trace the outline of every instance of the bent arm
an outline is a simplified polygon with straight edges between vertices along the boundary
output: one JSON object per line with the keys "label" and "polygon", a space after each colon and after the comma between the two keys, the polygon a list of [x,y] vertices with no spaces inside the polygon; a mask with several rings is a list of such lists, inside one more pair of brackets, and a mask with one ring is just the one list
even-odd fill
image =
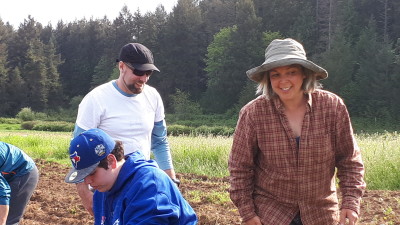
{"label": "bent arm", "polygon": [[254,158],[258,148],[256,137],[250,116],[246,113],[241,113],[235,131],[232,148],[230,153],[228,165],[230,174],[230,182],[231,186],[229,190],[231,200],[237,206],[240,215],[244,221],[247,221],[258,216],[256,215],[253,196],[254,188],[254,171],[255,167]]}
{"label": "bent arm", "polygon": [[[80,196],[82,204],[87,211],[93,216],[93,193],[89,190],[88,185],[87,185],[83,182],[79,183],[77,183],[76,186],[79,197]],[[76,124],[73,132],[73,136],[74,138],[80,134],[81,133],[85,131],[85,129],[83,129]]]}
{"label": "bent arm", "polygon": [[339,185],[343,199],[341,209],[349,209],[359,214],[361,198],[365,190],[366,186],[364,179],[364,165],[361,156],[361,152],[356,142],[353,132],[349,116],[346,108],[343,104],[338,106],[336,130],[336,159],[337,175],[339,179]]}
{"label": "bent arm", "polygon": [[165,120],[161,120],[163,121],[155,122],[154,125],[152,132],[151,143],[151,148],[154,154],[156,160],[160,168],[166,172],[171,178],[176,179],[171,156],[169,144],[167,138],[167,130]]}
{"label": "bent arm", "polygon": [[88,185],[83,182],[79,183],[77,183],[76,186],[79,197],[80,196],[82,203],[82,204],[87,211],[93,216],[93,193],[89,190]]}
{"label": "bent arm", "polygon": [[130,224],[142,225],[169,224],[185,224],[189,225],[196,224],[197,220],[193,209],[182,204],[183,198],[173,183],[160,171],[154,168],[146,171],[146,167],[142,167],[142,172],[138,172],[135,176],[137,176],[135,182],[131,183],[130,190],[126,190],[126,207],[124,213],[124,218],[128,219],[123,223]]}

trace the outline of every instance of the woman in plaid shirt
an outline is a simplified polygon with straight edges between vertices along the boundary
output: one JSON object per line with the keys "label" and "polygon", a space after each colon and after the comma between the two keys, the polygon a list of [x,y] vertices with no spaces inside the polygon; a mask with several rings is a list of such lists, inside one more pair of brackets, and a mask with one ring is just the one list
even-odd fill
{"label": "woman in plaid shirt", "polygon": [[[241,216],[246,225],[293,225],[302,224],[306,225],[357,224],[361,198],[366,186],[363,179],[364,167],[359,149],[355,140],[347,108],[340,97],[330,92],[321,90],[317,80],[327,78],[328,74],[325,69],[308,60],[302,45],[293,39],[276,39],[267,47],[265,55],[266,59],[263,64],[246,72],[250,79],[259,83],[258,91],[261,95],[244,106],[240,112],[229,161],[230,181],[231,185],[230,192],[231,199],[238,208]],[[339,206],[334,175],[339,178],[340,193],[342,197]]]}

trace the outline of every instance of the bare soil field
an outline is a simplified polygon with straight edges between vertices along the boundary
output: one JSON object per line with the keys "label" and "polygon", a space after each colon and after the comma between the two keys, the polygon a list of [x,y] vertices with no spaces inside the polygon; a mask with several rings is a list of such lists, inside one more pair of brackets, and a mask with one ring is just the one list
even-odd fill
{"label": "bare soil field", "polygon": [[[92,217],[84,209],[76,192],[74,184],[65,184],[64,177],[68,170],[67,166],[44,161],[36,161],[38,167],[41,174],[39,184],[32,197],[23,219],[20,224],[23,225],[80,225],[93,224]],[[227,178],[211,178],[204,176],[185,174],[177,174],[182,182],[180,189],[184,196],[187,198],[199,217],[199,224],[204,225],[228,225],[241,224],[240,218],[234,205],[229,201],[218,201],[218,198],[212,198],[208,195],[203,198],[201,194],[196,197],[193,193],[222,193],[226,192],[229,186]],[[373,225],[400,225],[400,191],[385,191],[367,190],[363,199],[361,218],[358,224]]]}

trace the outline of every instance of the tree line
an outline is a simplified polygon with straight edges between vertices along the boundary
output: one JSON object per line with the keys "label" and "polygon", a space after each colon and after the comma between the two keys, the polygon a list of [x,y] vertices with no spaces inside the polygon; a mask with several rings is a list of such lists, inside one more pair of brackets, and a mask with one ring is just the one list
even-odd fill
{"label": "tree line", "polygon": [[[162,96],[168,113],[172,113],[181,110],[191,113],[236,115],[240,107],[255,97],[255,83],[246,78],[245,71],[264,62],[264,50],[273,39],[289,37],[296,39],[304,45],[309,58],[329,71],[329,79],[322,81],[324,88],[338,94],[344,99],[352,117],[381,118],[391,122],[400,120],[400,21],[396,15],[400,10],[400,2],[396,0],[184,0],[179,0],[169,14],[161,5],[152,12],[143,13],[138,10],[132,11],[124,5],[117,18],[88,19],[84,18],[67,23],[60,20],[55,27],[38,23],[31,14],[16,28],[0,19],[0,108],[0,116],[15,116],[21,108],[28,107],[37,112],[56,112],[75,107],[83,96],[95,87],[118,76],[115,60],[121,47],[128,42],[141,42],[154,52],[155,63],[162,72],[152,75],[149,84],[157,88]],[[180,102],[188,103],[191,107],[176,107]]]}

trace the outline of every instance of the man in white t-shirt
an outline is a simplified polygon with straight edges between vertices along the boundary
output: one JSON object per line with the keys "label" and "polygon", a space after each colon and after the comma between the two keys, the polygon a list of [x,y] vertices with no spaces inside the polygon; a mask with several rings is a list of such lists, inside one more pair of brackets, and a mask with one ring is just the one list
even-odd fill
{"label": "man in white t-shirt", "polygon": [[[146,158],[150,160],[150,153],[153,152],[156,160],[160,168],[165,171],[176,184],[179,185],[179,180],[177,180],[174,172],[170,150],[167,139],[167,134],[163,102],[159,94],[156,89],[146,84],[153,71],[160,71],[155,65],[152,53],[148,48],[141,44],[137,43],[129,43],[122,47],[117,61],[120,74],[118,79],[101,85],[89,92],[83,99],[79,106],[77,118],[74,133],[74,137],[86,130],[94,128],[100,128],[110,135],[113,139],[122,141],[125,147],[125,156],[136,151],[141,151]],[[92,206],[92,193],[87,185],[81,182],[77,184],[77,190],[80,197],[85,208],[93,215]]]}

